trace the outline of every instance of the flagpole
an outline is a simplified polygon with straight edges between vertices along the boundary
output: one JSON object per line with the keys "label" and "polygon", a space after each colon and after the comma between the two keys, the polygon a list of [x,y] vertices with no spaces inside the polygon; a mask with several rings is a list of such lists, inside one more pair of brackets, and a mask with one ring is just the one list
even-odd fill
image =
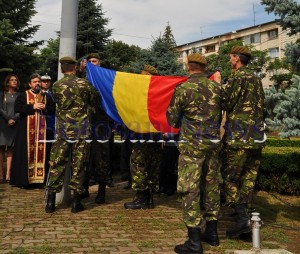
{"label": "flagpole", "polygon": [[[77,34],[78,12],[78,0],[62,0],[61,24],[60,39],[59,56],[59,60],[61,57],[68,56],[72,57],[76,60],[76,50]],[[71,175],[71,165],[70,158],[65,168],[65,172],[63,188],[61,192],[56,194],[56,203],[59,204],[61,203],[66,204],[70,203],[71,198],[69,186]],[[58,80],[64,76],[61,72],[60,63],[58,63]]]}
{"label": "flagpole", "polygon": [[[72,57],[76,59],[76,50],[77,34],[78,12],[78,0],[64,0],[62,1],[61,24],[60,38],[59,55],[59,59],[64,56],[68,56]],[[59,62],[58,71],[58,80],[63,77],[63,76],[60,69],[60,64]]]}

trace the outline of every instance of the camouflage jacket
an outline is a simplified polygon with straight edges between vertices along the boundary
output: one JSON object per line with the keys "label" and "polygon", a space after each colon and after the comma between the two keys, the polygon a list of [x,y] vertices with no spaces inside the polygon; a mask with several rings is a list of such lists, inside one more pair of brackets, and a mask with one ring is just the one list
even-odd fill
{"label": "camouflage jacket", "polygon": [[220,140],[220,130],[219,132],[221,118],[220,99],[220,92],[221,88],[219,84],[206,78],[204,75],[198,74],[194,74],[189,77],[187,82],[176,87],[167,112],[167,118],[170,125],[174,127],[180,128],[180,140],[184,142],[179,142],[179,149],[181,153],[197,156],[197,150],[206,150],[215,146]]}
{"label": "camouflage jacket", "polygon": [[90,137],[90,121],[89,108],[99,102],[97,92],[92,86],[86,79],[78,78],[73,74],[67,74],[61,79],[53,84],[53,96],[56,103],[56,134],[59,138],[68,139],[86,139]]}
{"label": "camouflage jacket", "polygon": [[229,78],[227,83],[222,90],[222,109],[227,112],[227,121],[225,125],[226,136],[225,134],[226,141],[231,147],[255,148],[261,147],[264,143],[265,136],[264,131],[264,93],[261,81],[261,79],[254,75],[252,71],[246,67],[242,67],[234,72]]}

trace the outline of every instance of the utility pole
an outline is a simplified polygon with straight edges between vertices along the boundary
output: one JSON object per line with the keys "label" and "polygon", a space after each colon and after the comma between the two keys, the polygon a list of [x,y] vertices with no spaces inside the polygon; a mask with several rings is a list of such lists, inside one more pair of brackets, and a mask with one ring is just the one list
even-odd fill
{"label": "utility pole", "polygon": [[[68,56],[72,57],[76,59],[76,49],[77,33],[78,11],[78,1],[80,0],[62,0],[61,24],[60,39],[59,55],[59,59],[64,56]],[[60,64],[59,62],[58,73],[58,81],[63,76],[60,69]]]}
{"label": "utility pole", "polygon": [[256,15],[255,9],[255,5],[253,1],[253,13],[254,25],[255,27],[256,20],[255,14]]}
{"label": "utility pole", "polygon": [[201,37],[200,37],[202,41],[203,37],[203,31],[202,30],[203,26],[200,26],[200,33]]}

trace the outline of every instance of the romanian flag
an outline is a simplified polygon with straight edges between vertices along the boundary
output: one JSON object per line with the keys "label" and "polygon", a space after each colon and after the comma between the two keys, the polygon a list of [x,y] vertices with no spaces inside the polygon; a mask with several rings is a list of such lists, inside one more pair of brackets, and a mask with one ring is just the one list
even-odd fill
{"label": "romanian flag", "polygon": [[87,71],[88,79],[101,95],[102,97],[102,105],[107,114],[117,123],[122,124],[131,130],[137,133],[162,132],[168,132],[177,133],[178,129],[172,128],[168,123],[166,117],[166,112],[173,94],[175,87],[179,84],[186,81],[187,77],[163,76],[157,76],[145,75],[121,72],[107,69],[87,63]]}

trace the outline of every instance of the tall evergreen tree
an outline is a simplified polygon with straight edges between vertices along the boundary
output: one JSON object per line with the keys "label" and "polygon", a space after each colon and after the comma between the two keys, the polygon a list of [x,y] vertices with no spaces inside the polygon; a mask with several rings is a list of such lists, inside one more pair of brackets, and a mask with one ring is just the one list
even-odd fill
{"label": "tall evergreen tree", "polygon": [[300,94],[300,76],[293,75],[291,88],[284,91],[281,90],[277,91],[273,88],[266,90],[266,97],[267,115],[266,122],[270,129],[279,131],[279,135],[286,138],[293,136],[300,136],[300,106],[299,102]]}
{"label": "tall evergreen tree", "polygon": [[30,43],[28,40],[32,38],[39,28],[39,26],[30,25],[31,18],[35,15],[35,4],[36,0],[21,0],[17,1],[3,0],[0,3],[0,24],[1,28],[0,37],[1,42],[0,59],[0,66],[12,68],[19,77],[22,83],[22,84],[27,83],[28,77],[31,73],[35,71],[39,63],[37,56],[34,52],[38,46],[42,44],[42,41],[35,41]]}
{"label": "tall evergreen tree", "polygon": [[77,45],[76,54],[77,58],[81,57],[91,52],[97,52],[101,54],[104,50],[107,43],[112,33],[112,29],[108,29],[107,26],[109,22],[109,19],[104,17],[104,13],[102,9],[102,4],[97,4],[97,0],[79,0],[78,15]]}
{"label": "tall evergreen tree", "polygon": [[295,34],[299,32],[300,32],[300,6],[299,2],[292,0],[261,0],[261,4],[265,6],[265,10],[269,13],[274,13],[275,15],[280,17],[278,21],[283,28],[283,29],[290,30],[288,33],[291,35]]}
{"label": "tall evergreen tree", "polygon": [[125,67],[124,70],[131,72],[139,73],[142,69],[145,64],[149,64],[157,68],[160,75],[187,75],[183,70],[182,65],[178,61],[178,52],[177,52],[170,48],[168,44],[164,41],[162,37],[159,37],[153,41],[149,49],[143,49],[138,56],[136,61],[131,63],[130,65]]}
{"label": "tall evergreen tree", "polygon": [[[266,92],[266,102],[270,104],[270,102],[274,105],[273,113],[272,113],[267,120],[270,126],[280,131],[280,135],[284,137],[296,136],[300,136],[300,109],[299,105],[300,89],[300,76],[293,75],[291,88],[284,91],[276,91],[274,88]],[[292,0],[262,0],[261,3],[266,6],[265,9],[268,13],[272,12],[281,18],[277,20],[284,30],[287,30],[289,35],[297,34],[300,30],[300,6],[299,2]],[[285,51],[285,55],[286,57],[285,62],[291,66],[292,73],[300,74],[300,62],[299,58],[300,54],[300,44],[299,40],[295,43],[287,44]],[[276,97],[276,101],[272,100]],[[269,107],[267,111],[270,111]]]}
{"label": "tall evergreen tree", "polygon": [[300,75],[300,39],[299,39],[295,42],[297,43],[291,43],[287,44],[285,50],[286,62],[291,65],[292,70],[295,74]]}
{"label": "tall evergreen tree", "polygon": [[162,39],[166,45],[168,45],[170,49],[173,48],[177,47],[175,39],[173,35],[171,26],[170,26],[169,22],[168,22],[162,37]]}
{"label": "tall evergreen tree", "polygon": [[14,31],[13,27],[10,21],[11,20],[5,19],[1,20],[0,21],[0,44],[3,45],[8,44],[6,43],[12,42],[12,39],[10,39],[10,35],[12,35]]}

